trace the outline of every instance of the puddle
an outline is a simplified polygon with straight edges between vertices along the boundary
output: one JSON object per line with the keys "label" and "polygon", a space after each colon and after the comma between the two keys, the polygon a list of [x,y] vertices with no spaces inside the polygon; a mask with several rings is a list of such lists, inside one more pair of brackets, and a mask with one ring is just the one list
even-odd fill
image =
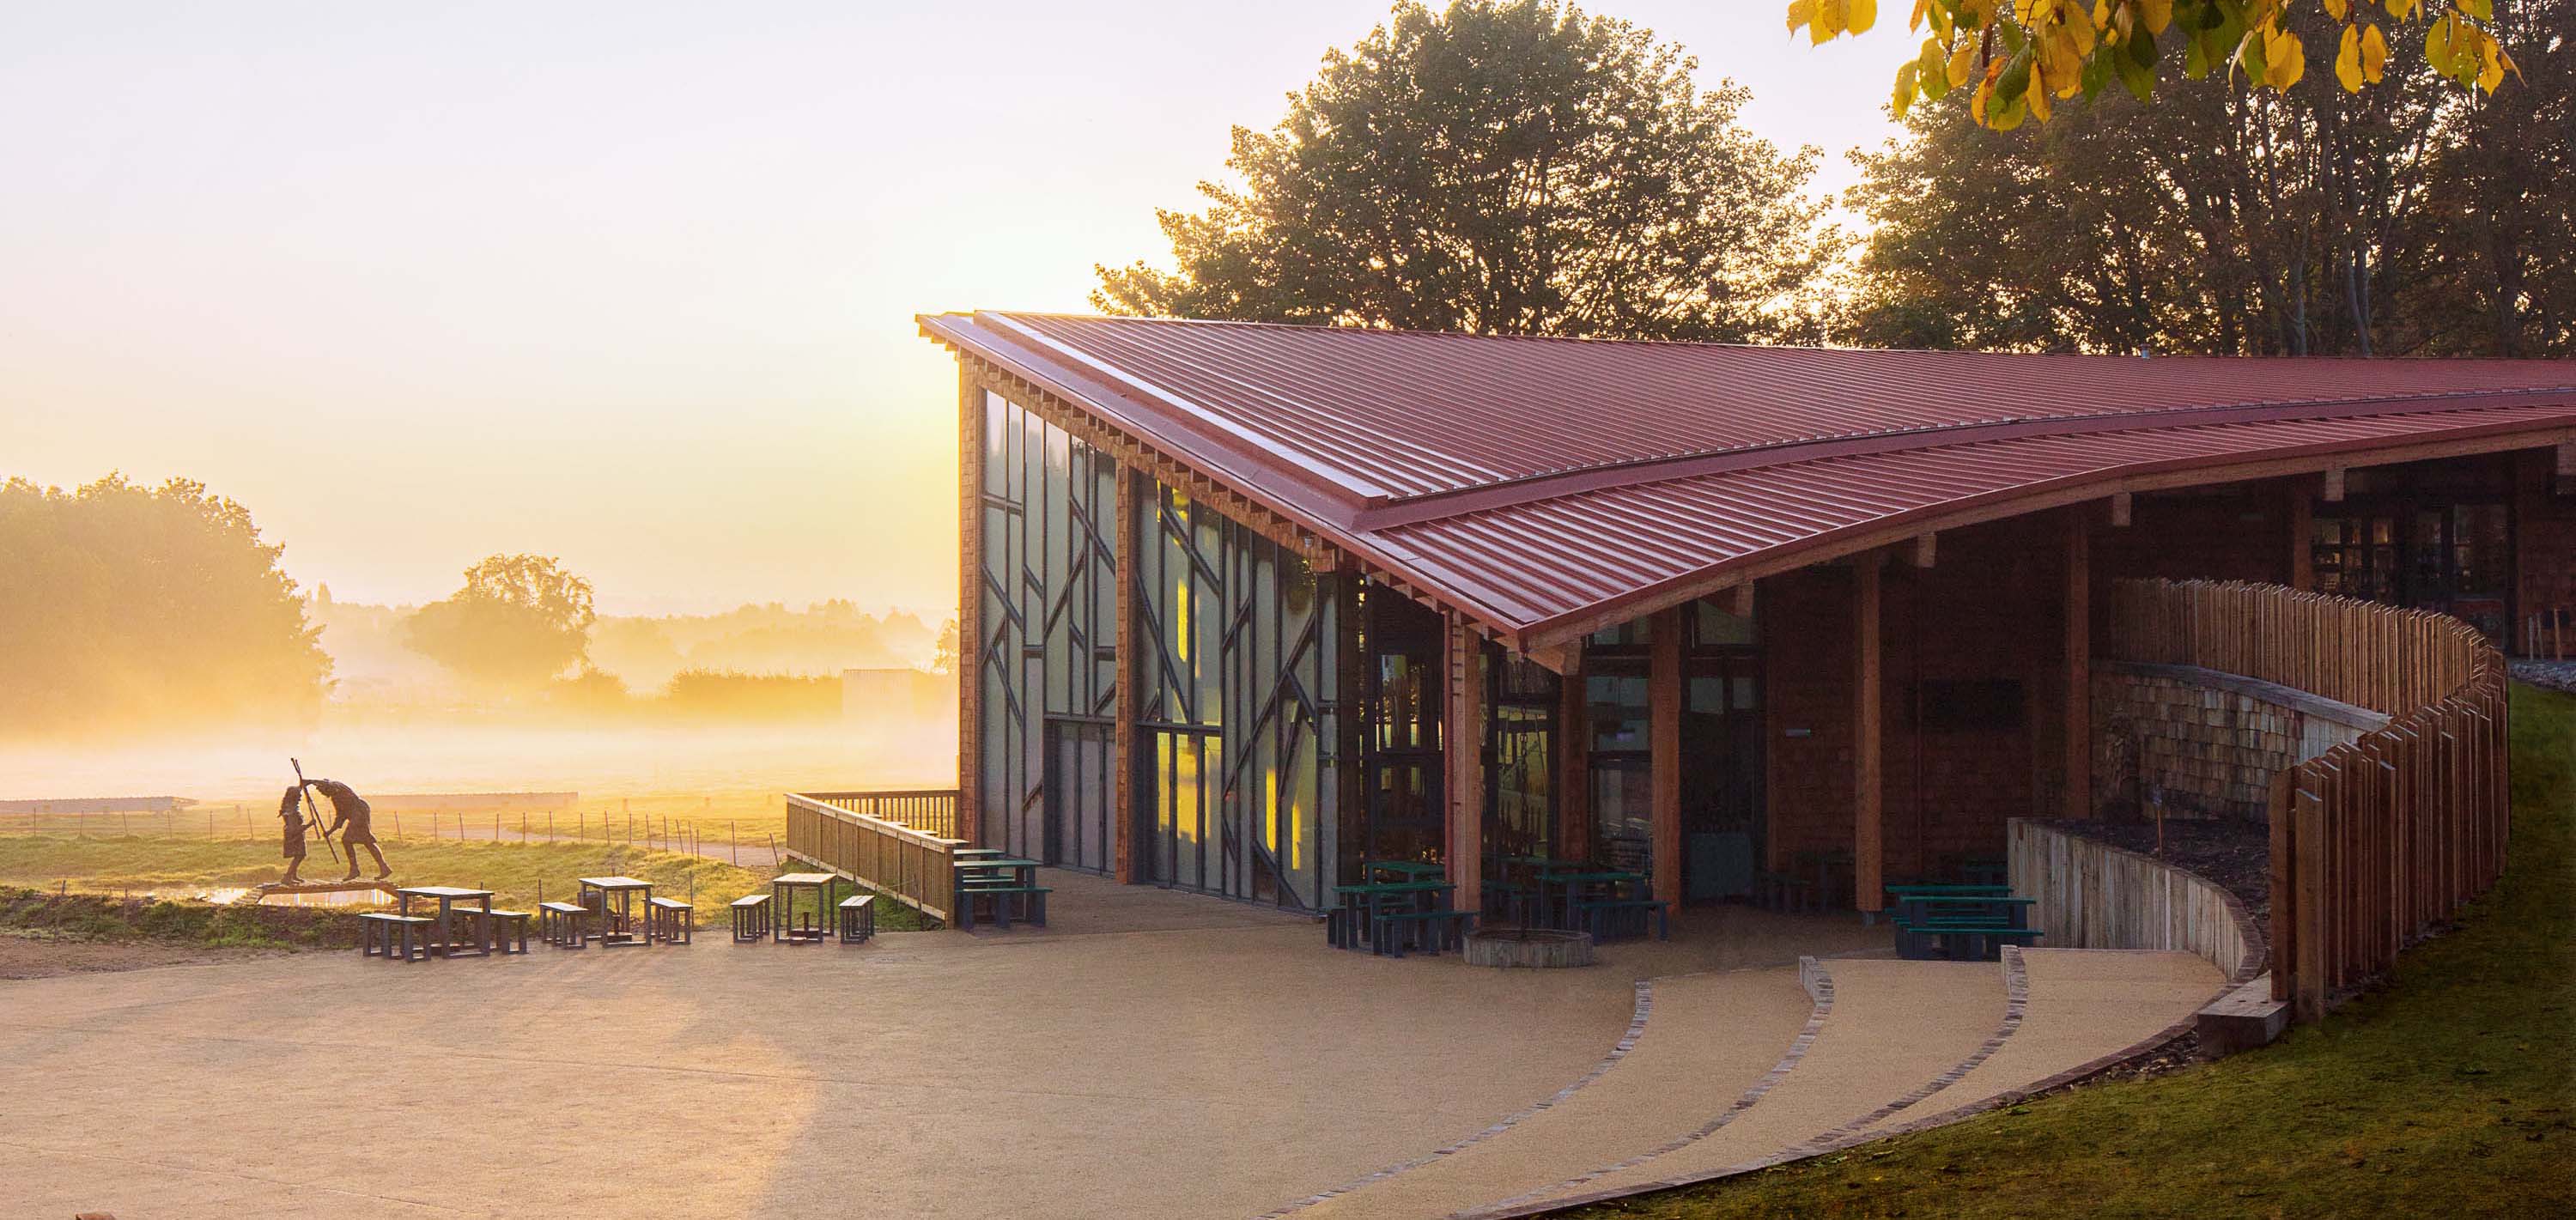
{"label": "puddle", "polygon": [[[260,899],[259,905],[311,907],[343,907],[372,905],[389,901],[387,896],[376,890],[346,890],[341,891],[298,893],[270,893]],[[227,887],[193,892],[185,896],[215,904],[228,905],[254,892],[248,887]]]}

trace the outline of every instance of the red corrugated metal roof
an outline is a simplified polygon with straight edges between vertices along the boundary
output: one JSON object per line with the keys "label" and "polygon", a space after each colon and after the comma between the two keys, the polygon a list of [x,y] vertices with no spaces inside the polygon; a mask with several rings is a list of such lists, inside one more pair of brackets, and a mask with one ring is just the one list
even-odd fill
{"label": "red corrugated metal roof", "polygon": [[2094,483],[2449,440],[2534,445],[2576,435],[2576,365],[2543,361],[2252,360],[1807,349],[1515,338],[1355,329],[983,312],[922,318],[925,333],[1008,369],[1315,530],[1372,566],[1474,616],[1523,646],[1550,642],[1595,617],[1747,564],[1771,564],[1868,533],[2073,494]]}

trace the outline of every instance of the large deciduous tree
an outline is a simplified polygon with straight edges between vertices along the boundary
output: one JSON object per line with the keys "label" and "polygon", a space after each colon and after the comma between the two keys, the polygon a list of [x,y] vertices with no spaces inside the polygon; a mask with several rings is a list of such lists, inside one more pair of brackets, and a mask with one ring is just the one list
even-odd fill
{"label": "large deciduous tree", "polygon": [[496,687],[533,688],[560,676],[586,659],[589,632],[596,619],[590,582],[564,569],[555,558],[523,554],[491,556],[465,571],[463,588],[449,598],[421,607],[405,624],[406,640],[412,648],[475,682]]}
{"label": "large deciduous tree", "polygon": [[1841,246],[1819,203],[1802,194],[1818,156],[1812,148],[1785,155],[1738,124],[1747,91],[1729,82],[1704,91],[1693,83],[1694,59],[1636,26],[1540,0],[1459,0],[1438,13],[1411,2],[1349,51],[1335,50],[1273,130],[1234,129],[1229,165],[1240,185],[1204,183],[1205,211],[1158,213],[1178,268],[1103,268],[1094,304],[1112,313],[1597,337],[1744,340],[1796,334],[1799,298]]}
{"label": "large deciduous tree", "polygon": [[331,668],[292,580],[277,566],[282,547],[262,542],[247,508],[184,479],[148,489],[112,475],[69,493],[15,478],[0,486],[0,731],[42,733],[137,727],[202,727],[309,717],[319,706]]}
{"label": "large deciduous tree", "polygon": [[1865,345],[2273,354],[2542,356],[2576,354],[2576,119],[2571,119],[2570,0],[2517,0],[2497,7],[2493,23],[2508,39],[2546,53],[2526,56],[2527,85],[2474,100],[2424,68],[2421,49],[2399,46],[2382,87],[2353,93],[2314,79],[2283,90],[2187,89],[2159,93],[2151,106],[2120,90],[2057,111],[2052,122],[2002,130],[1980,123],[1964,93],[1913,108],[1904,139],[1862,160],[1866,177],[1849,199],[1874,225],[1849,283],[1849,313],[1838,337]]}

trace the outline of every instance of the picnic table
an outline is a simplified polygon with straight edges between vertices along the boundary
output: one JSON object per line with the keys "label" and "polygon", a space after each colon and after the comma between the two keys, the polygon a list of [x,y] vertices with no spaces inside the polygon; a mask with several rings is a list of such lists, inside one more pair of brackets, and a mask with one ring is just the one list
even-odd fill
{"label": "picnic table", "polygon": [[[839,882],[837,875],[826,873],[792,873],[779,875],[773,879],[774,921],[772,925],[773,943],[819,943],[828,937],[827,891]],[[810,923],[801,925],[797,922],[795,897],[801,891],[811,891],[814,896],[814,916]]]}
{"label": "picnic table", "polygon": [[[2000,887],[1942,886],[1938,887],[1890,887],[1898,899],[1894,922],[1895,945],[1900,957],[1918,960],[1933,956],[1937,948],[1945,955],[1993,960],[2004,943],[2029,945],[2040,933],[2027,926],[2026,910],[2037,900],[2012,896]],[[1992,890],[2001,892],[1962,893],[1958,890]]]}
{"label": "picnic table", "polygon": [[1595,868],[1587,863],[1567,867],[1542,868],[1537,871],[1537,903],[1542,916],[1553,927],[1570,929],[1579,927],[1574,908],[1597,886],[1602,888],[1608,897],[1618,897],[1621,887],[1646,884],[1646,875],[1632,871]]}
{"label": "picnic table", "polygon": [[[449,886],[421,886],[397,888],[398,914],[409,918],[411,902],[416,898],[435,901],[439,910],[435,920],[435,930],[427,951],[449,957],[487,955],[491,939],[493,891]],[[476,935],[470,948],[459,947],[454,934],[453,920],[458,902],[476,902],[480,905],[464,912],[476,918]]]}
{"label": "picnic table", "polygon": [[603,947],[640,945],[649,944],[649,938],[638,930],[642,925],[635,913],[635,904],[640,900],[648,911],[653,887],[652,882],[621,876],[580,878],[580,905],[598,914],[597,930],[584,938],[596,938]]}
{"label": "picnic table", "polygon": [[952,914],[954,927],[972,930],[975,919],[973,904],[978,896],[990,896],[995,904],[995,918],[1006,929],[1013,918],[1010,908],[1014,903],[1031,922],[1044,926],[1044,900],[1048,890],[1036,884],[1040,861],[1003,854],[991,849],[970,849],[974,855],[952,854]]}
{"label": "picnic table", "polygon": [[1375,882],[1381,879],[1381,874],[1401,881],[1419,881],[1445,878],[1445,867],[1441,864],[1415,860],[1378,860],[1362,862],[1360,874],[1364,883]]}
{"label": "picnic table", "polygon": [[1444,880],[1415,880],[1334,886],[1341,907],[1328,918],[1328,942],[1336,947],[1355,948],[1371,939],[1378,917],[1393,903],[1412,913],[1436,909],[1457,886]]}

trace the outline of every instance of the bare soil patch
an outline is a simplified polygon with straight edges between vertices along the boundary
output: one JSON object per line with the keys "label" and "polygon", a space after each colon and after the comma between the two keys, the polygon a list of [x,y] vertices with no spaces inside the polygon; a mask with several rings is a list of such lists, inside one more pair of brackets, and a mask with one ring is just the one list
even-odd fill
{"label": "bare soil patch", "polygon": [[193,946],[141,941],[103,941],[30,930],[0,929],[0,980],[27,980],[73,974],[119,971],[175,965],[242,960],[270,955],[278,950],[229,947]]}

